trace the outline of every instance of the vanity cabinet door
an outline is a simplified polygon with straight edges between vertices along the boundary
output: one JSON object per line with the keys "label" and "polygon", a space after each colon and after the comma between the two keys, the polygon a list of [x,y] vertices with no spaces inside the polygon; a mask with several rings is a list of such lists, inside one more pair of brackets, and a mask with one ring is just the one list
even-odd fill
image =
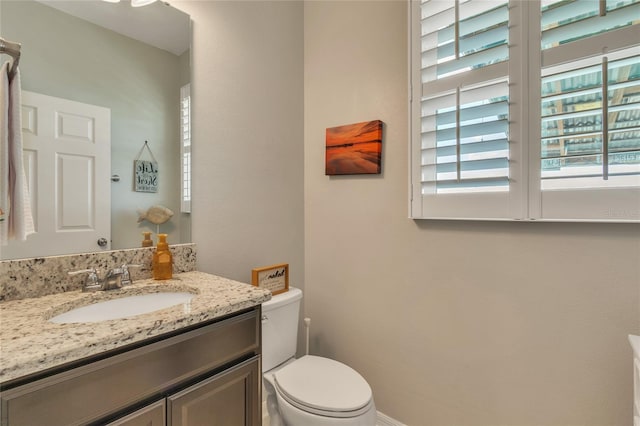
{"label": "vanity cabinet door", "polygon": [[161,400],[146,406],[126,416],[108,424],[106,426],[166,426],[166,399]]}
{"label": "vanity cabinet door", "polygon": [[[221,369],[238,359],[242,359],[260,352],[260,318],[258,308],[245,313],[153,343],[7,390],[0,391],[0,426],[62,426],[91,424],[127,409],[133,405],[152,398],[161,393],[168,394],[183,384],[205,375],[209,372]],[[194,426],[202,426],[193,422]]]}
{"label": "vanity cabinet door", "polygon": [[168,417],[170,426],[197,426],[204,425],[237,426],[259,426],[261,422],[259,357],[257,356],[197,384],[168,398]]}

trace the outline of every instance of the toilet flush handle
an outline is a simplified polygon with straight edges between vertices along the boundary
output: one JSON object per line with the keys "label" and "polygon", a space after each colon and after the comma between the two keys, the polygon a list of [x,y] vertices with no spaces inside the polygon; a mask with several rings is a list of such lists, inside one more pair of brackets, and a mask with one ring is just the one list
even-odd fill
{"label": "toilet flush handle", "polygon": [[261,319],[262,322],[264,322],[268,321],[269,318],[268,317],[266,314],[262,314]]}

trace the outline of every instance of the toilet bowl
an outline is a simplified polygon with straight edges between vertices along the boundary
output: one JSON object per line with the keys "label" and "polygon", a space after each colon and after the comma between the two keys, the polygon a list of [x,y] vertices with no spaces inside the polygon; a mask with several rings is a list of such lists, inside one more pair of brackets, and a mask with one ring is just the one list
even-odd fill
{"label": "toilet bowl", "polygon": [[348,426],[374,426],[376,419],[376,410],[371,388],[364,378],[352,368],[340,362],[319,356],[307,355],[298,359],[294,358],[297,339],[297,328],[299,307],[302,294],[299,289],[291,288],[288,292],[275,296],[262,306],[263,318],[262,324],[263,350],[263,374],[267,406],[271,426],[329,426],[333,425]]}
{"label": "toilet bowl", "polygon": [[[273,400],[268,404],[271,418],[279,416],[285,421],[279,424],[312,426],[331,425],[356,426],[375,426],[376,412],[371,389],[363,377],[347,365],[327,358],[309,355],[292,360],[283,366],[264,373],[268,398],[275,396],[278,411],[273,415],[274,408]],[[271,425],[278,424],[272,421]]]}

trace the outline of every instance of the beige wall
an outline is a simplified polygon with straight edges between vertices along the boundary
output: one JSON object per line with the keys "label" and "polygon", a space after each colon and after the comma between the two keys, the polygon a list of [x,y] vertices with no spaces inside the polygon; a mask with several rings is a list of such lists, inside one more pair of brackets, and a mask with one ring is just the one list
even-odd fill
{"label": "beige wall", "polygon": [[193,241],[198,245],[198,269],[250,283],[252,268],[278,263],[290,263],[290,285],[301,286],[303,278],[303,120],[302,3],[272,1],[179,1],[174,5],[193,16],[193,136],[194,140]]}
{"label": "beige wall", "polygon": [[[631,425],[632,363],[627,333],[640,333],[640,234],[638,226],[609,224],[444,222],[407,220],[408,149],[407,144],[407,13],[405,1],[338,2],[314,1],[305,3],[305,311],[312,319],[312,351],[345,361],[364,374],[373,387],[379,410],[410,425]],[[383,173],[380,177],[328,178],[323,169],[325,127],[379,118],[385,123]]]}
{"label": "beige wall", "polygon": [[[199,269],[247,281],[252,266],[287,260],[292,266],[292,283],[301,286],[304,277],[306,315],[312,317],[312,352],[345,361],[364,374],[373,386],[379,410],[410,425],[629,425],[631,421],[631,352],[625,335],[640,332],[640,233],[636,225],[414,221],[407,219],[407,125],[406,6],[403,1],[307,2],[304,6],[291,2],[185,2],[178,4],[194,18],[194,128],[195,148],[194,239],[199,248]],[[382,176],[329,178],[324,175],[324,128],[369,119],[385,121]]]}

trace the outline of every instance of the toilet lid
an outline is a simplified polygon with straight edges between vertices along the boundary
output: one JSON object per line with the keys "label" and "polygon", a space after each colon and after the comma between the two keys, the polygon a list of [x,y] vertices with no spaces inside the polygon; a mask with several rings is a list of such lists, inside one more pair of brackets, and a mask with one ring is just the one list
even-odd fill
{"label": "toilet lid", "polygon": [[357,415],[361,411],[369,406],[372,399],[372,392],[370,387],[363,377],[350,367],[337,361],[321,357],[307,355],[297,360],[278,371],[274,375],[275,383],[282,396],[298,407],[313,412],[338,417]]}

